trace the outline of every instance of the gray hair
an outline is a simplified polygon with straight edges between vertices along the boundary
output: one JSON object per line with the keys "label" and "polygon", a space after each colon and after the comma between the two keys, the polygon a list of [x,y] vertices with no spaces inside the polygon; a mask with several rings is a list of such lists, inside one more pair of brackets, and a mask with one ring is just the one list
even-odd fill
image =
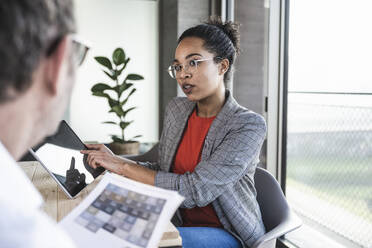
{"label": "gray hair", "polygon": [[69,33],[75,32],[76,27],[73,12],[73,7],[72,0],[0,0],[0,104],[12,99],[8,91],[22,92],[28,89],[31,85],[33,72],[39,64],[40,60],[46,53],[46,51],[53,41],[61,38]]}

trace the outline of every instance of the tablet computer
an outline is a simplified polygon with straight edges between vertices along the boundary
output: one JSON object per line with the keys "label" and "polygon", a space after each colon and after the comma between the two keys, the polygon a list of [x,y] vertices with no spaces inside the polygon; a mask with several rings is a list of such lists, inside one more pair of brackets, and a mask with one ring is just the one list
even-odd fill
{"label": "tablet computer", "polygon": [[62,189],[69,198],[74,198],[88,185],[106,169],[99,167],[95,170],[87,164],[87,155],[81,154],[79,150],[84,150],[88,149],[64,120],[60,122],[57,132],[53,136],[48,137],[40,144],[36,147],[30,149],[30,152],[41,164]]}

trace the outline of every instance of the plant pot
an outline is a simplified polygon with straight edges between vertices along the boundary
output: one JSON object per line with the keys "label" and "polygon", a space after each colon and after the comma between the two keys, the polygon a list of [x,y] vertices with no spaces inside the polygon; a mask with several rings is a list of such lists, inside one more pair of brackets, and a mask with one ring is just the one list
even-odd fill
{"label": "plant pot", "polygon": [[125,144],[119,143],[114,143],[114,142],[109,144],[109,147],[112,152],[117,155],[134,155],[139,153],[139,149],[140,143],[136,141],[135,142],[123,143]]}

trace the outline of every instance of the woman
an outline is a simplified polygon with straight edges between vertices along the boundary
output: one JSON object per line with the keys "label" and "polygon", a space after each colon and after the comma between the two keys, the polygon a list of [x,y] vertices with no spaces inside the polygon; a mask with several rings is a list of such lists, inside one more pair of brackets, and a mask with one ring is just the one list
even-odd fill
{"label": "woman", "polygon": [[225,85],[231,75],[233,66],[239,47],[239,36],[237,25],[231,22],[223,23],[219,20],[210,21],[186,30],[179,38],[174,60],[169,69],[170,75],[176,80],[187,97],[176,97],[168,104],[165,114],[163,131],[159,144],[159,158],[157,163],[138,163],[114,155],[104,145],[88,145],[89,150],[81,152],[88,155],[88,163],[93,167],[101,166],[116,173],[140,182],[179,192],[185,199],[175,217],[174,221],[180,232],[184,247],[250,247],[265,231],[256,197],[254,185],[254,176],[259,154],[266,131],[265,121],[261,116],[238,105]]}

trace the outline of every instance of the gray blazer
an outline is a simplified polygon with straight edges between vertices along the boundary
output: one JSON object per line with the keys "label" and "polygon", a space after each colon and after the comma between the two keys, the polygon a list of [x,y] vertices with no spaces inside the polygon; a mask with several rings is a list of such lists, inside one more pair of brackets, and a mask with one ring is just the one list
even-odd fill
{"label": "gray blazer", "polygon": [[[244,246],[251,246],[259,237],[265,233],[265,229],[262,220],[259,206],[256,200],[256,191],[254,185],[254,174],[256,166],[259,161],[258,157],[266,132],[266,125],[263,117],[239,105],[231,95],[229,91],[226,91],[226,102],[214,120],[205,139],[200,162],[192,173],[188,172],[182,175],[171,173],[170,169],[189,117],[197,104],[183,97],[177,97],[171,100],[166,109],[163,130],[159,144],[159,154],[157,162],[143,164],[158,171],[155,180],[155,185],[162,188],[177,191],[186,198],[180,207],[187,208],[202,207],[212,203],[218,217],[224,228],[240,239]],[[178,212],[173,219],[174,225],[181,225],[182,221]]]}

